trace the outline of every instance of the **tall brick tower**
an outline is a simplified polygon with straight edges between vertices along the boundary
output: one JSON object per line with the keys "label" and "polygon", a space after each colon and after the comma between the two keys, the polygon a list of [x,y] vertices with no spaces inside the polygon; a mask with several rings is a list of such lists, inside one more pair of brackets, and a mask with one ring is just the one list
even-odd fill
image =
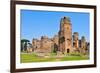
{"label": "tall brick tower", "polygon": [[59,38],[59,52],[60,50],[63,54],[67,53],[70,53],[72,49],[72,25],[69,17],[63,17],[62,19],[61,17],[60,25]]}

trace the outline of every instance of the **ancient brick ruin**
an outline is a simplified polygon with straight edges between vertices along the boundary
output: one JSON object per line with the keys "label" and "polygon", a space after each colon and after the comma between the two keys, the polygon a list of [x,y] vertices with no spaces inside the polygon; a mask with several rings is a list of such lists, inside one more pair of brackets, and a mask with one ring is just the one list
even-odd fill
{"label": "ancient brick ruin", "polygon": [[69,17],[63,17],[62,19],[61,17],[60,25],[60,29],[56,35],[55,34],[53,38],[49,38],[48,36],[41,36],[41,39],[33,39],[32,42],[32,46],[31,50],[28,51],[33,52],[31,51],[36,52],[48,53],[52,52],[52,51],[57,53],[58,52],[62,53],[63,54],[67,54],[77,52],[86,54],[89,53],[89,41],[88,43],[84,36],[83,35],[81,39],[79,39],[79,33],[78,32],[74,32],[72,35],[72,26],[71,21]]}

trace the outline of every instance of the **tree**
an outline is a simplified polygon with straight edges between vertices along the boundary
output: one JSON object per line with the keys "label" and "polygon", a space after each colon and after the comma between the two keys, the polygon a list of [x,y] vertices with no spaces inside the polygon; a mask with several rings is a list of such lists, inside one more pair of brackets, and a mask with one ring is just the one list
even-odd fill
{"label": "tree", "polygon": [[21,42],[21,51],[26,51],[27,49],[27,45],[30,41],[26,39],[22,39]]}
{"label": "tree", "polygon": [[58,49],[58,47],[56,43],[54,43],[54,47],[53,52],[56,53],[57,53]]}

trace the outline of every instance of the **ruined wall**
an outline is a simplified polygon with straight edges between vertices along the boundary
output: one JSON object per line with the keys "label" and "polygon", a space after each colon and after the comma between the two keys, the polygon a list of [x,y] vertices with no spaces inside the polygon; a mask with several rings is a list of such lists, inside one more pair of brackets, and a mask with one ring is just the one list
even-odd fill
{"label": "ruined wall", "polygon": [[81,39],[81,53],[85,54],[86,52],[86,40],[84,36],[82,36]]}
{"label": "ruined wall", "polygon": [[33,39],[32,41],[32,45],[34,50],[39,49],[40,49],[41,45],[41,41],[37,39]]}
{"label": "ruined wall", "polygon": [[73,49],[74,47],[76,51],[79,50],[79,36],[78,32],[74,32],[73,35]]}
{"label": "ruined wall", "polygon": [[41,49],[47,52],[51,52],[52,48],[53,42],[52,40],[45,36],[42,36],[41,39]]}

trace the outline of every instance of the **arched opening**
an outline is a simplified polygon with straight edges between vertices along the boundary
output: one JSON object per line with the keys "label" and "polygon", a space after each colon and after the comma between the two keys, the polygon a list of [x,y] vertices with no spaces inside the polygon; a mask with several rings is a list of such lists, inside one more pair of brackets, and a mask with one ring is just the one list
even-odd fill
{"label": "arched opening", "polygon": [[75,42],[73,42],[73,47],[75,47]]}
{"label": "arched opening", "polygon": [[71,50],[67,49],[67,53],[70,53],[70,51]]}

